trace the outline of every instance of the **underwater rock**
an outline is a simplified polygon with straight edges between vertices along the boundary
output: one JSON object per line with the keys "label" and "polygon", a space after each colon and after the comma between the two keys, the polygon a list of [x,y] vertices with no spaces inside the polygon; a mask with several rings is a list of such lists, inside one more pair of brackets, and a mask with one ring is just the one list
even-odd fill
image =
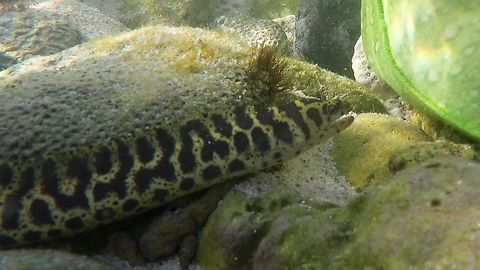
{"label": "underwater rock", "polygon": [[[283,209],[292,207],[301,212],[308,211],[308,203],[302,202],[303,198],[297,193],[288,189],[280,188],[263,197],[255,198],[248,198],[243,192],[230,192],[210,217],[206,225],[200,238],[196,259],[199,265],[204,269],[251,269],[253,264],[255,254],[261,241],[270,230],[275,230],[272,223],[276,217]],[[332,204],[316,202],[314,211],[320,211],[333,206]],[[263,269],[259,268],[252,267],[255,269]]]}
{"label": "underwater rock", "polygon": [[385,0],[364,0],[362,4],[362,38],[366,53],[372,67],[380,77],[386,81],[401,97],[418,109],[431,116],[438,118],[468,135],[480,140],[480,119],[479,115],[480,94],[479,90],[480,82],[478,75],[480,68],[480,51],[479,47],[480,33],[480,23],[478,16],[480,9],[480,3],[474,0],[458,2],[448,1],[421,1],[413,3],[409,1]]}
{"label": "underwater rock", "polygon": [[[68,21],[74,28],[78,30],[82,38],[82,43],[98,36],[110,35],[128,31],[131,30],[119,21],[120,17],[118,13],[120,13],[118,0],[110,1],[90,1],[68,0],[36,0],[29,6],[33,9],[43,14],[48,14],[58,16]],[[102,7],[102,5],[108,5],[108,9],[101,10],[95,6]],[[109,11],[109,14],[104,14],[107,10]]]}
{"label": "underwater rock", "polygon": [[81,43],[81,36],[77,29],[72,26],[68,21],[57,16],[44,14],[29,8],[24,8],[20,9],[16,9],[4,12],[0,11],[0,71],[34,56],[44,56],[54,54]]}
{"label": "underwater rock", "polygon": [[[188,242],[195,240],[191,236],[196,236],[201,228],[205,225],[206,220],[215,209],[218,203],[237,181],[227,181],[211,188],[198,200],[183,208],[172,211],[166,210],[159,216],[152,221],[144,231],[139,241],[139,246],[143,255],[150,261],[170,255],[180,247],[180,256],[183,256],[182,248],[187,247]],[[186,263],[188,265],[193,255]]]}
{"label": "underwater rock", "polygon": [[353,73],[351,67],[351,61],[354,45],[360,33],[360,9],[361,1],[355,0],[344,1],[334,0],[302,0],[299,4],[296,14],[294,54],[301,59],[317,64],[321,67],[346,77],[353,78]]}
{"label": "underwater rock", "polygon": [[227,1],[236,8],[247,12],[256,18],[273,19],[283,17],[294,14],[297,8],[298,4],[300,0],[245,0],[241,1],[232,0]]}
{"label": "underwater rock", "polygon": [[280,190],[262,198],[248,200],[243,193],[230,193],[211,216],[202,235],[197,255],[198,263],[205,269],[296,269],[300,267],[307,269],[421,269],[458,267],[462,269],[472,266],[480,267],[479,252],[476,244],[480,238],[477,221],[480,187],[477,176],[480,172],[480,165],[469,160],[455,157],[447,157],[440,159],[434,159],[398,173],[383,185],[373,188],[344,206],[335,206],[302,199],[290,191]]}
{"label": "underwater rock", "polygon": [[479,255],[480,233],[478,229],[478,221],[480,184],[477,180],[480,169],[480,165],[466,159],[454,157],[430,160],[417,167],[400,172],[382,186],[373,188],[344,206],[317,211],[313,208],[302,211],[285,208],[272,223],[255,253],[252,269],[296,269],[301,266],[307,269],[448,269],[457,268],[462,269],[477,268],[480,264]]}
{"label": "underwater rock", "polygon": [[391,98],[398,97],[398,94],[384,81],[379,77],[371,67],[369,63],[365,53],[361,35],[355,44],[354,49],[354,53],[352,59],[352,68],[354,75],[356,81],[370,89],[375,96],[382,99],[387,99]]}
{"label": "underwater rock", "polygon": [[420,129],[414,125],[402,120],[397,119],[389,115],[365,113],[356,116],[356,119],[350,128],[335,138],[335,143],[330,152],[336,163],[339,171],[353,186],[362,190],[367,189],[384,182],[390,178],[393,174],[387,166],[390,156],[401,146],[406,143],[415,142],[431,141],[431,138]]}
{"label": "underwater rock", "polygon": [[435,158],[447,156],[456,156],[461,157],[475,161],[480,161],[480,155],[478,147],[474,147],[466,144],[457,144],[445,141],[437,141],[433,142],[416,142],[400,145],[390,157],[388,163],[389,170],[393,173],[409,168],[417,166],[423,162]]}
{"label": "underwater rock", "polygon": [[116,232],[108,236],[108,241],[106,249],[106,252],[109,256],[118,258],[120,260],[128,262],[130,266],[136,267],[137,266],[145,266],[148,262],[140,251],[136,242],[131,236],[124,232]]}
{"label": "underwater rock", "polygon": [[179,0],[148,1],[140,0],[125,0],[123,3],[123,10],[125,14],[125,18],[123,21],[126,25],[134,29],[144,26],[160,24],[174,26],[208,27],[214,24],[217,19],[229,10],[234,9],[238,10],[245,14],[248,14],[257,19],[271,19],[283,17],[294,14],[299,0],[243,0],[239,1],[235,0],[189,0],[191,1]]}
{"label": "underwater rock", "polygon": [[351,202],[345,209],[349,208],[355,229],[349,237],[349,243],[343,251],[333,255],[337,261],[327,269],[347,269],[353,267],[359,269],[475,269],[480,267],[480,250],[478,246],[480,235],[477,222],[480,202],[480,183],[477,178],[480,173],[480,165],[470,160],[456,157],[445,157],[428,161],[416,167],[399,172],[383,186],[373,189],[364,196],[360,196]]}
{"label": "underwater rock", "polygon": [[291,86],[292,90],[296,90],[308,96],[313,96],[322,100],[337,97],[342,97],[342,99],[352,104],[353,110],[357,113],[369,112],[382,113],[387,112],[381,100],[374,96],[363,86],[355,81],[340,75],[321,68],[316,65],[292,58],[288,58],[287,73],[294,77],[291,80]]}

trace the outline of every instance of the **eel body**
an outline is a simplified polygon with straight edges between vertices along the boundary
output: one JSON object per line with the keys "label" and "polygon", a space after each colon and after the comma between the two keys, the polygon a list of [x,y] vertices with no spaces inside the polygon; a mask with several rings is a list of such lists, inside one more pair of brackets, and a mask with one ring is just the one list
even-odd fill
{"label": "eel body", "polygon": [[264,108],[238,107],[219,113],[204,114],[174,126],[152,128],[125,138],[116,138],[104,143],[73,149],[64,153],[48,154],[41,157],[18,160],[0,160],[0,248],[13,247],[74,234],[136,214],[161,205],[180,197],[208,187],[232,177],[242,175],[280,164],[296,156],[348,127],[354,121],[352,116],[340,117],[350,110],[345,103],[339,100],[320,102],[316,100],[296,100],[277,107]]}

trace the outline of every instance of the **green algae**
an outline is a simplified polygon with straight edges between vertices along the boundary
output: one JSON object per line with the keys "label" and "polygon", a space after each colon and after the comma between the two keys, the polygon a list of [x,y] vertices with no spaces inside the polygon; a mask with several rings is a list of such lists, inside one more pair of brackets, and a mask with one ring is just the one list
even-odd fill
{"label": "green algae", "polygon": [[426,269],[462,268],[480,265],[478,243],[480,236],[477,223],[480,183],[475,180],[480,171],[480,165],[471,161],[455,157],[446,157],[429,161],[397,173],[391,180],[360,195],[344,206],[336,206],[305,200],[299,203],[299,197],[289,191],[278,191],[261,199],[248,199],[240,192],[230,193],[208,221],[197,252],[199,265],[207,269]]}
{"label": "green algae", "polygon": [[327,99],[338,98],[347,101],[353,105],[354,111],[359,113],[366,112],[386,113],[385,108],[381,101],[370,94],[363,86],[352,80],[334,73],[321,68],[315,65],[302,61],[291,58],[288,58],[289,62],[287,70],[290,74],[294,74],[294,79],[292,79],[292,86],[293,90],[300,90],[305,94],[309,96],[313,96],[323,100]]}
{"label": "green algae", "polygon": [[479,172],[480,166],[471,161],[459,158],[450,157],[448,158],[431,160],[418,167],[403,171],[398,174],[387,184],[366,194],[364,198],[352,201],[351,205],[360,203],[361,211],[355,217],[356,230],[351,242],[343,252],[338,255],[336,265],[333,269],[341,269],[350,267],[363,268],[368,267],[390,269],[442,269],[454,267],[461,268],[474,265],[478,268],[480,261],[476,259],[480,251],[475,243],[480,239],[476,222],[471,222],[478,210],[478,193],[480,189],[479,183],[475,179]]}
{"label": "green algae", "polygon": [[423,162],[436,158],[447,156],[456,156],[466,158],[478,162],[480,159],[479,149],[470,145],[464,144],[457,144],[445,141],[437,141],[433,142],[422,142],[408,143],[400,145],[398,147],[393,154],[389,157],[388,164],[389,170],[393,173],[409,168],[417,166]]}
{"label": "green algae", "polygon": [[[302,197],[298,194],[290,190],[279,188],[263,197],[257,198],[249,198],[243,193],[236,191],[230,192],[208,220],[201,237],[197,251],[197,261],[202,268],[209,269],[251,269],[251,265],[253,264],[255,251],[264,237],[273,226],[272,222],[280,212],[302,202]],[[332,207],[332,204],[323,204],[317,203],[318,212]],[[303,216],[305,211],[309,211],[304,207],[300,205],[300,210],[294,211],[296,216]],[[215,257],[210,255],[215,253]]]}

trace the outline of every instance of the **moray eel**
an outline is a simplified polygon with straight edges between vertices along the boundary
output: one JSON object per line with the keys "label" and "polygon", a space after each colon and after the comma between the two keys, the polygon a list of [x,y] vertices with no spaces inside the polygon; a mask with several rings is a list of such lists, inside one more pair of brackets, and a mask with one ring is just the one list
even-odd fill
{"label": "moray eel", "polygon": [[128,137],[112,139],[107,142],[70,150],[64,153],[48,154],[41,157],[18,160],[0,161],[0,248],[8,248],[79,233],[144,211],[161,205],[180,197],[208,187],[233,177],[242,175],[280,164],[296,156],[348,127],[353,121],[353,116],[340,117],[350,110],[348,104],[339,100],[321,102],[317,100],[296,100],[277,107],[264,108],[238,107],[219,113],[204,114],[176,125],[153,128]]}

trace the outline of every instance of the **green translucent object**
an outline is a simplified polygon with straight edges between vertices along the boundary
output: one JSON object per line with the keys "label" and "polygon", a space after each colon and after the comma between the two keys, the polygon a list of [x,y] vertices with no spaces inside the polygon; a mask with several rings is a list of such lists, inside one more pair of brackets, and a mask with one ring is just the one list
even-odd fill
{"label": "green translucent object", "polygon": [[480,140],[480,0],[417,0],[362,0],[362,38],[366,54],[373,69],[409,103],[434,115],[474,137]]}

